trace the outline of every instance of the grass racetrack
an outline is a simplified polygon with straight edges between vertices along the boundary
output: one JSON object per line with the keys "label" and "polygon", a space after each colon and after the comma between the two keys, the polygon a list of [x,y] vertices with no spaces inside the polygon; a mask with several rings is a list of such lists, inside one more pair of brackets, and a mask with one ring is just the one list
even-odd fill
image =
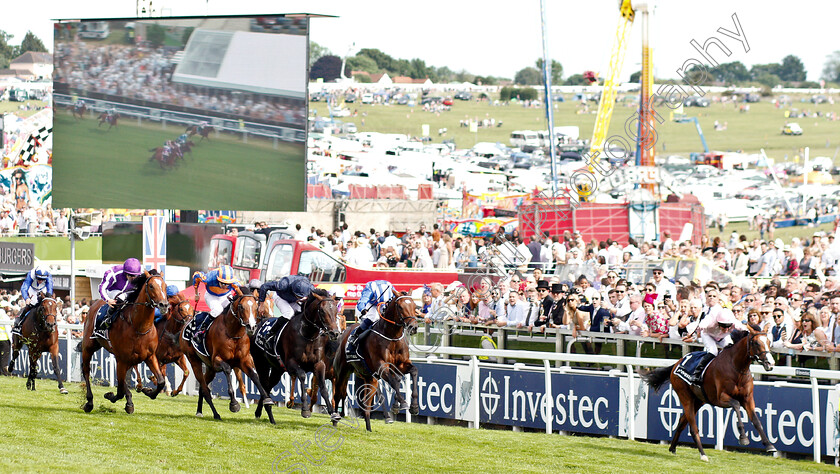
{"label": "grass racetrack", "polygon": [[[0,472],[124,472],[175,471],[202,472],[281,472],[305,467],[312,472],[393,472],[395,468],[408,473],[451,472],[465,473],[526,472],[807,472],[838,471],[832,466],[745,453],[707,450],[712,463],[702,463],[695,448],[680,446],[675,457],[662,445],[616,439],[553,435],[404,423],[388,425],[377,419],[372,422],[373,433],[364,432],[364,421],[349,419],[329,433],[327,415],[315,414],[309,419],[301,418],[298,410],[275,408],[276,426],[253,418],[254,407],[230,414],[225,400],[215,402],[223,420],[215,422],[206,404],[204,418],[194,417],[197,399],[183,395],[173,399],[162,394],[156,401],[135,393],[136,412],[129,416],[123,411],[124,400],[113,405],[102,397],[110,388],[94,386],[94,412],[82,413],[83,390],[80,384],[67,384],[70,395],[60,395],[53,380],[37,380],[37,392],[27,392],[24,378],[0,377],[0,426],[3,454],[0,458]],[[333,451],[324,450],[318,446],[318,438]]]}
{"label": "grass racetrack", "polygon": [[96,117],[89,112],[83,120],[74,120],[67,109],[56,110],[54,119],[53,206],[59,207],[132,208],[161,209],[254,210],[303,211],[305,201],[305,159],[304,144],[275,143],[271,140],[249,136],[247,145],[236,135],[211,132],[209,138],[201,142],[198,134],[190,138],[196,143],[191,157],[188,153],[178,167],[163,170],[157,161],[148,161],[153,153],[149,149],[162,146],[166,140],[173,140],[185,130],[184,126],[169,124],[164,128],[160,123],[146,122],[139,124],[136,118],[121,116],[117,127],[108,131],[106,123],[99,127]]}

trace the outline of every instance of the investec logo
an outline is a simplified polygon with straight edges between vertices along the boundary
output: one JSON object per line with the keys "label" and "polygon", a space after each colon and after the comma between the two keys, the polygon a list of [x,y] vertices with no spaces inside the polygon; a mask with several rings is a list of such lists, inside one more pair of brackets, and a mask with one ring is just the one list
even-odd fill
{"label": "investec logo", "polygon": [[482,409],[492,421],[498,410],[502,410],[501,416],[502,420],[526,422],[535,422],[538,417],[546,424],[552,415],[556,425],[580,426],[588,428],[594,425],[599,429],[606,429],[608,425],[609,400],[605,397],[582,395],[576,394],[573,389],[559,390],[554,399],[548,397],[542,392],[517,389],[511,391],[510,376],[504,375],[501,391],[498,382],[489,373],[482,382],[480,398]]}
{"label": "investec logo", "polygon": [[[768,402],[763,407],[756,405],[755,412],[764,426],[767,435],[771,442],[776,443],[780,441],[785,445],[789,446],[797,443],[806,448],[813,445],[813,434],[807,439],[804,427],[810,425],[810,432],[813,433],[814,417],[812,411],[804,410],[797,412],[787,409],[780,409],[778,404],[774,407],[773,402]],[[659,398],[659,405],[657,409],[661,425],[667,432],[670,438],[676,428],[683,411],[679,403],[678,395],[670,387]],[[712,406],[707,404],[698,411],[696,419],[700,436],[712,440],[716,439],[717,416]],[[726,408],[724,413],[723,430],[732,429],[732,436],[738,437],[737,422],[734,418],[734,410]],[[760,443],[760,438],[755,430],[746,429],[753,443]],[[742,407],[740,415],[745,424],[749,422],[746,412]],[[683,433],[688,433],[687,428]]]}

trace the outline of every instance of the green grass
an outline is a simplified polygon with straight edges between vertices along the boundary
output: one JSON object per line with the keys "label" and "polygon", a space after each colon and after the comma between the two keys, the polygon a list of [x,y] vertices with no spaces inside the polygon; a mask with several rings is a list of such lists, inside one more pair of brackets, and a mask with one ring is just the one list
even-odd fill
{"label": "green grass", "polygon": [[305,194],[305,160],[303,146],[278,142],[276,149],[272,141],[249,137],[247,145],[232,135],[211,133],[209,139],[199,143],[198,135],[191,139],[197,143],[192,156],[187,155],[177,168],[163,170],[156,161],[148,161],[152,154],[149,149],[160,146],[184,132],[184,126],[170,124],[164,129],[161,124],[145,123],[139,126],[135,118],[122,117],[117,128],[107,131],[107,123],[98,128],[96,119],[90,115],[79,121],[74,120],[67,110],[61,109],[54,116],[54,177],[53,203],[57,207],[96,207],[166,209],[303,210]]}
{"label": "green grass", "polygon": [[[23,118],[27,118],[40,111],[34,108],[37,107],[45,107],[50,105],[49,103],[42,101],[32,99],[34,100],[28,100],[24,102],[0,101],[0,115],[11,113]],[[28,105],[33,108],[29,110],[21,110],[20,106]]]}
{"label": "green grass", "polygon": [[290,468],[292,463],[305,462],[304,456],[295,452],[296,445],[305,446],[320,465],[307,467],[315,472],[391,472],[394,468],[414,473],[443,472],[474,473],[501,472],[588,472],[601,473],[628,472],[809,472],[838,471],[832,466],[745,453],[707,450],[712,463],[702,463],[696,449],[681,445],[675,457],[663,445],[615,439],[557,435],[399,423],[388,425],[374,419],[372,433],[365,432],[361,419],[358,428],[342,424],[325,444],[340,443],[333,452],[323,452],[315,444],[317,430],[329,422],[326,414],[302,420],[298,411],[276,408],[277,426],[253,419],[253,407],[232,415],[223,399],[216,402],[223,420],[217,422],[208,417],[209,409],[205,406],[205,418],[194,417],[196,398],[183,396],[152,401],[135,393],[136,413],[127,416],[122,400],[115,405],[103,399],[104,387],[94,387],[94,412],[85,415],[80,408],[84,396],[80,384],[69,384],[70,395],[59,395],[53,381],[38,380],[36,393],[25,391],[23,378],[0,377],[0,430],[4,455],[0,457],[0,472],[132,472],[143,471],[270,472],[276,459],[288,450],[292,455],[273,467],[279,471]]}
{"label": "green grass", "polygon": [[[349,109],[358,111],[358,116],[338,118],[343,121],[355,123],[360,131],[398,133],[420,136],[422,124],[429,124],[433,142],[454,138],[459,148],[470,148],[474,143],[482,141],[509,143],[510,133],[515,130],[547,130],[544,108],[526,108],[518,104],[494,106],[487,102],[455,101],[451,110],[438,115],[423,111],[421,107],[366,105],[360,103],[346,104]],[[734,104],[712,103],[709,108],[686,107],[685,114],[698,117],[709,147],[713,150],[757,153],[761,147],[776,161],[793,160],[803,147],[811,147],[810,156],[833,156],[840,143],[840,121],[831,122],[824,118],[796,118],[789,121],[800,123],[805,133],[797,137],[781,135],[780,130],[785,123],[784,112],[786,107],[777,109],[765,97],[762,102],[750,104],[750,113],[740,113]],[[702,145],[693,123],[677,123],[670,121],[670,109],[661,105],[656,109],[665,122],[657,125],[657,155],[681,154],[686,156],[691,152],[702,152]],[[567,102],[555,104],[555,126],[576,125],[580,127],[581,138],[591,138],[598,105],[589,105],[589,113],[578,113],[583,109],[567,95]],[[636,104],[617,103],[611,120],[610,135],[629,136],[624,130],[625,123],[636,111]],[[481,119],[490,117],[503,121],[503,126],[489,129],[480,128],[477,133],[470,133],[468,129],[459,126],[459,121],[468,118]],[[806,96],[793,96],[793,109],[840,113],[840,101],[832,105],[827,103],[816,105],[798,101]],[[310,102],[310,109],[317,110],[318,116],[330,116],[324,102]],[[726,131],[714,131],[714,120],[729,124]],[[439,128],[448,128],[446,136],[437,136]]]}

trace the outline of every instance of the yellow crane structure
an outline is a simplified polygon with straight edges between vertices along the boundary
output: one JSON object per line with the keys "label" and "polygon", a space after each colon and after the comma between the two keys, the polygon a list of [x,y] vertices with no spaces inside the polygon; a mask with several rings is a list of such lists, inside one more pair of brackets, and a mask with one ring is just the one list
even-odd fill
{"label": "yellow crane structure", "polygon": [[[652,110],[652,104],[648,103],[652,86],[652,64],[650,50],[647,43],[647,16],[649,11],[647,2],[625,0],[621,0],[619,5],[620,17],[610,58],[609,70],[604,83],[590,146],[590,161],[589,171],[595,175],[594,164],[598,162],[602,156],[616,99],[619,76],[622,70],[627,46],[629,33],[638,10],[643,13],[645,30],[643,34],[642,87],[642,100],[640,104],[640,115],[639,120],[641,128],[639,137],[654,137],[652,116],[647,116]],[[592,192],[591,186],[587,183],[578,185],[578,193],[581,201],[588,201]],[[650,163],[653,163],[652,147],[650,151]]]}

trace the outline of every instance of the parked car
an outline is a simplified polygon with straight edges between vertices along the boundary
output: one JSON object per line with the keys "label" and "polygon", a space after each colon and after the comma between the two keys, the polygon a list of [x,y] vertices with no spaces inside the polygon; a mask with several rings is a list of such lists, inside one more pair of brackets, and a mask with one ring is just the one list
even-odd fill
{"label": "parked car", "polygon": [[350,103],[354,103],[356,100],[356,95],[352,93],[349,93],[345,95],[345,102]]}
{"label": "parked car", "polygon": [[358,131],[357,127],[355,123],[348,123],[344,124],[343,129],[344,133],[357,133]]}
{"label": "parked car", "polygon": [[473,98],[471,92],[462,91],[455,94],[454,99],[467,101],[472,99]]}
{"label": "parked car", "polygon": [[782,135],[802,135],[803,131],[801,127],[798,123],[789,123],[784,126],[782,130]]}
{"label": "parked car", "polygon": [[447,106],[451,106],[455,103],[454,102],[452,98],[445,98],[442,102],[443,105]]}
{"label": "parked car", "polygon": [[811,102],[815,104],[819,104],[822,103],[827,102],[827,97],[823,95],[815,95],[811,97]]}
{"label": "parked car", "polygon": [[689,107],[692,106],[703,107],[707,107],[711,104],[708,98],[702,97],[698,95],[693,96],[689,97],[684,100],[684,105]]}
{"label": "parked car", "polygon": [[361,102],[364,104],[372,104],[374,100],[374,97],[372,93],[365,93],[361,95]]}
{"label": "parked car", "polygon": [[513,162],[513,168],[522,169],[530,169],[534,164],[531,154],[519,152],[511,154],[511,158]]}
{"label": "parked car", "polygon": [[438,104],[442,103],[444,99],[442,97],[430,96],[431,97],[426,97],[422,99],[420,103],[421,105],[432,104]]}

